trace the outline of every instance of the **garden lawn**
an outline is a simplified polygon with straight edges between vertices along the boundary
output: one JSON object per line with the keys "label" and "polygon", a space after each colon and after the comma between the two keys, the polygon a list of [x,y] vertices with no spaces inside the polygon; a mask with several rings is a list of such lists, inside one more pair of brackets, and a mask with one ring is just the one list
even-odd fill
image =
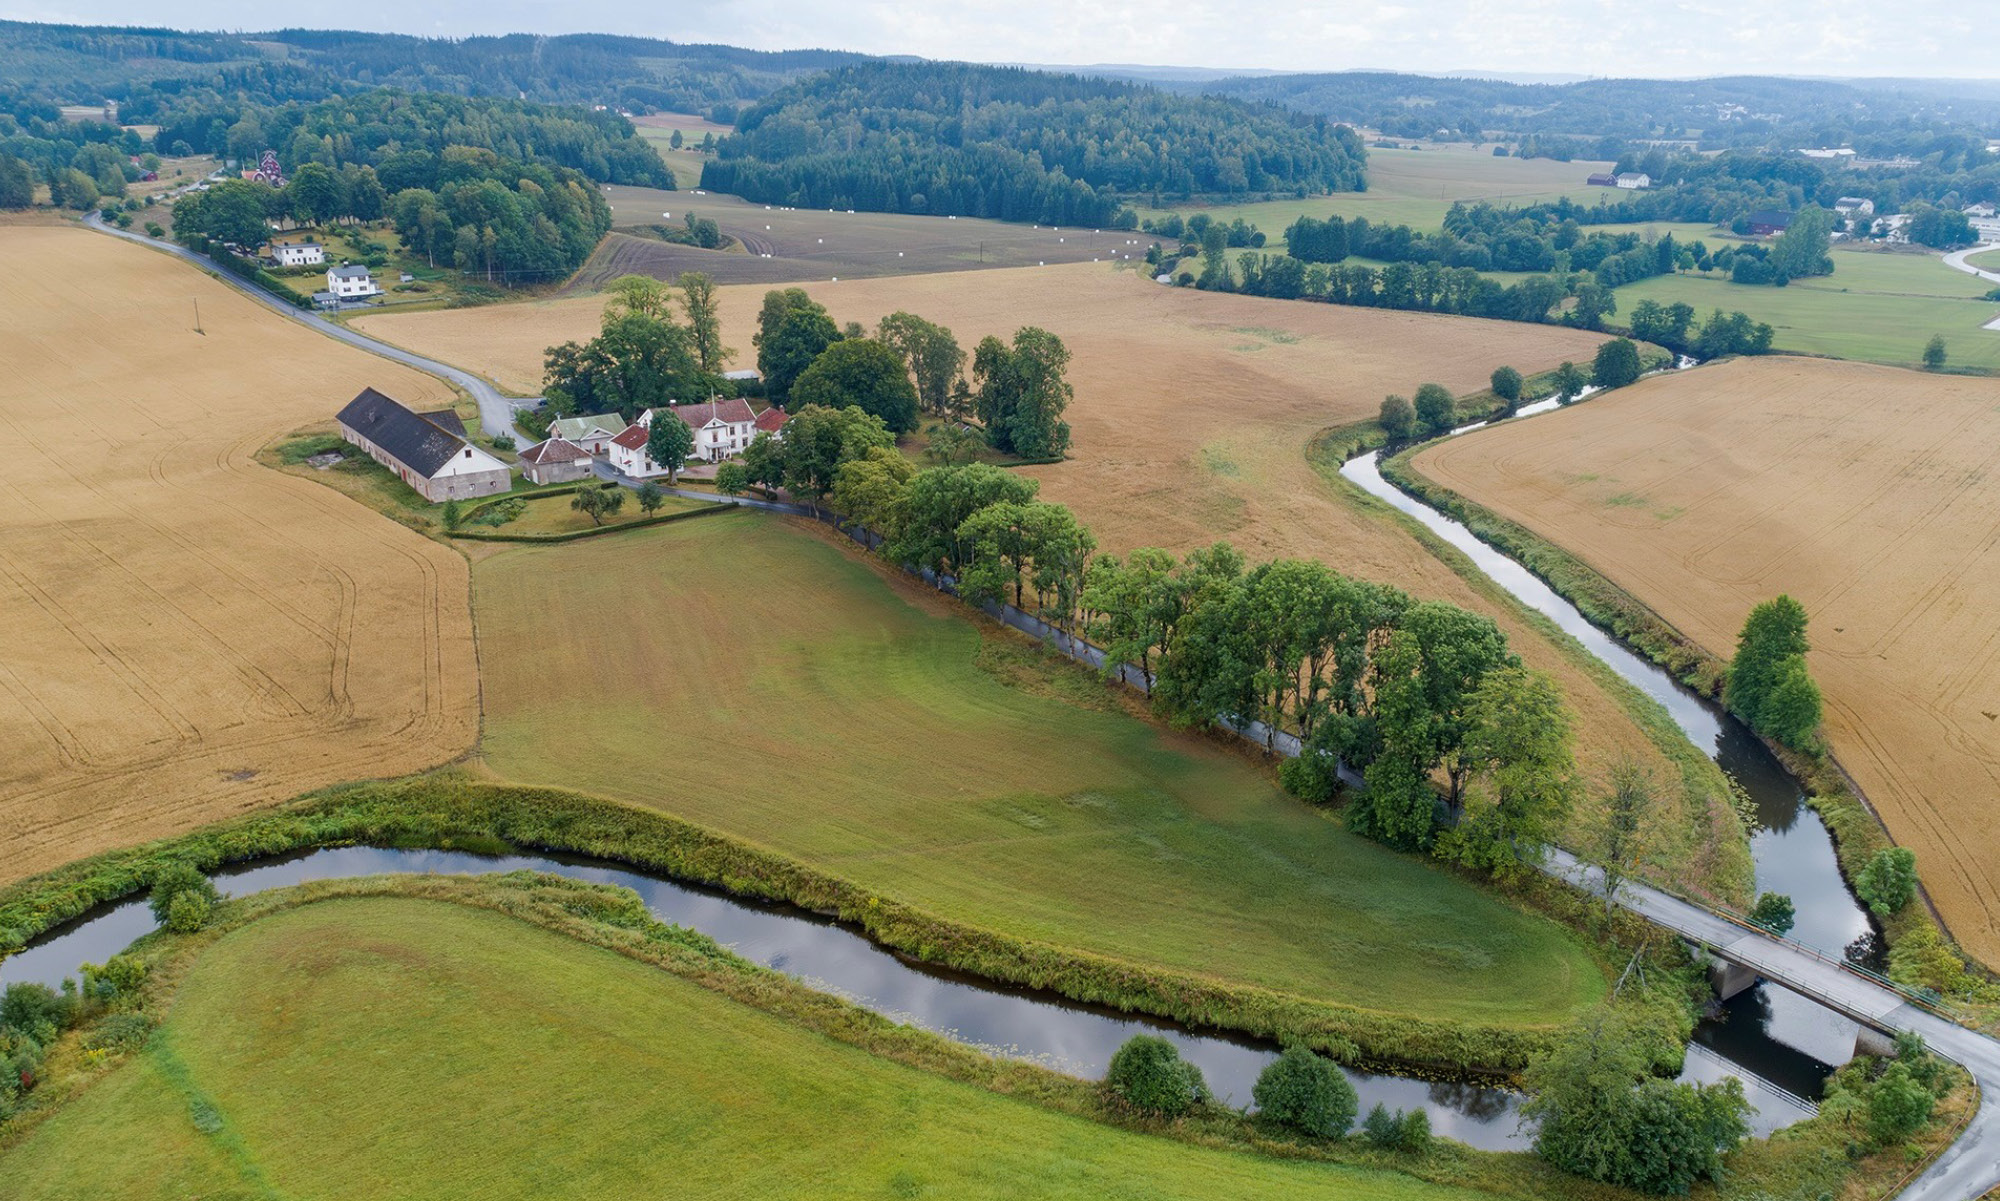
{"label": "garden lawn", "polygon": [[1836,250],[1832,276],[1795,282],[1786,288],[1737,286],[1718,276],[1689,274],[1652,278],[1616,290],[1620,320],[1642,300],[1689,303],[1703,320],[1713,309],[1740,310],[1775,327],[1775,349],[1895,365],[1917,365],[1932,334],[1944,335],[1951,365],[2000,370],[2000,332],[1981,328],[2000,314],[2000,304],[1979,300],[1992,284],[1948,267],[1935,255]]}
{"label": "garden lawn", "polygon": [[1168,1198],[1334,1196],[1372,1201],[1442,1201],[1483,1196],[1390,1173],[1213,1150],[1096,1124],[875,1057],[646,965],[491,912],[402,897],[326,901],[259,919],[207,949],[185,977],[167,1023],[147,1049],[0,1158],[11,1201],[88,1196],[138,1198],[730,1197]]}
{"label": "garden lawn", "polygon": [[1124,698],[909,581],[780,518],[743,512],[559,546],[510,549],[474,569],[486,709],[484,760],[497,775],[523,783],[561,786],[649,805],[794,857],[942,917],[1119,958],[1381,1011],[1520,1026],[1557,1024],[1603,996],[1606,983],[1580,944],[1558,924],[1516,911],[1478,888],[1361,839],[1283,793],[1244,755],[1193,736],[1172,736],[1126,711]]}

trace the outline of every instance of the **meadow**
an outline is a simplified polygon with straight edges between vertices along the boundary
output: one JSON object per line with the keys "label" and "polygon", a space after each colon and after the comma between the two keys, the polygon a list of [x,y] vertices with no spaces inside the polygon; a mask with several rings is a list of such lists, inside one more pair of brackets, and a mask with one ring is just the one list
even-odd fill
{"label": "meadow", "polygon": [[[1578,715],[1579,755],[1589,776],[1601,780],[1614,762],[1631,756],[1673,779],[1656,738],[1687,747],[1676,730],[1644,727],[1648,708],[1580,651],[1529,620],[1496,587],[1469,582],[1405,525],[1310,461],[1307,445],[1322,431],[1373,416],[1383,396],[1431,379],[1463,394],[1483,388],[1492,369],[1507,362],[1531,374],[1567,359],[1587,363],[1604,336],[1558,328],[1202,293],[1156,285],[1132,272],[1085,264],[1043,269],[806,284],[838,321],[873,322],[904,308],[949,325],[967,347],[985,334],[1036,324],[1061,335],[1072,352],[1074,446],[1065,464],[1031,469],[1047,498],[1071,505],[1113,554],[1148,544],[1184,551],[1228,538],[1254,559],[1294,554],[1492,615],[1529,664],[1556,675]],[[370,316],[355,323],[371,334],[485,373],[512,391],[538,391],[543,347],[594,332],[604,301],[596,295],[455,312]],[[1673,809],[1668,871],[1727,892],[1747,861],[1695,813]],[[762,287],[723,289],[725,339],[746,363]],[[1711,768],[1700,768],[1710,799],[1721,787]]]}
{"label": "meadow", "polygon": [[1735,286],[1719,275],[1685,274],[1652,278],[1616,289],[1621,318],[1642,300],[1689,304],[1704,318],[1711,310],[1740,311],[1775,328],[1774,346],[1780,350],[1894,365],[1916,365],[1933,333],[1945,336],[1951,365],[2000,370],[2000,332],[1981,328],[2000,314],[2000,304],[1979,299],[1994,285],[1946,266],[1936,254],[1835,249],[1833,275],[1794,282],[1784,288]]}
{"label": "meadow", "polygon": [[[604,188],[616,228],[572,282],[572,289],[595,288],[620,274],[640,273],[668,279],[685,270],[705,271],[721,283],[779,283],[1079,262],[1126,254],[1142,260],[1150,237],[1136,233],[1015,224],[986,219],[769,207],[724,194],[614,186]],[[724,250],[705,250],[640,235],[652,224],[680,227],[687,212],[715,220],[736,245]]]}
{"label": "meadow", "polygon": [[1481,889],[1359,838],[1283,794],[1246,753],[1197,736],[1168,734],[1130,711],[1135,702],[997,628],[973,625],[957,605],[802,524],[742,512],[561,546],[514,549],[480,560],[474,572],[487,712],[481,759],[496,776],[519,783],[559,786],[653,807],[780,853],[916,908],[1012,936],[1361,1009],[1524,1028],[1546,1028],[1602,997],[1607,983],[1580,944],[1556,923],[1515,910]]}
{"label": "meadow", "polygon": [[1846,363],[1770,357],[1740,360],[1654,380],[1554,415],[1508,424],[1426,449],[1414,461],[1424,475],[1557,543],[1621,586],[1702,647],[1726,659],[1750,607],[1782,591],[1801,600],[1812,616],[1810,667],[1825,693],[1829,745],[1900,842],[1915,849],[1929,895],[1961,943],[1988,963],[2000,958],[2000,843],[1984,820],[2000,791],[2000,612],[1990,600],[2000,588],[2000,497],[1990,485],[2000,467],[2000,383]]}
{"label": "meadow", "polygon": [[1098,1198],[1291,1197],[1315,1192],[1367,1201],[1468,1201],[1488,1194],[1423,1182],[1397,1172],[1268,1157],[1121,1129],[883,1057],[663,969],[496,912],[394,895],[330,899],[264,916],[214,942],[182,974],[167,1022],[147,1047],[0,1156],[0,1168],[16,1201],[89,1195],[130,1198],[542,1196]]}
{"label": "meadow", "polygon": [[462,754],[477,736],[477,682],[465,560],[318,485],[265,469],[252,456],[281,433],[324,418],[369,384],[421,407],[453,403],[443,383],[316,335],[166,256],[69,225],[23,221],[0,225],[0,255],[15,273],[0,301],[0,361],[9,365],[11,398],[0,420],[14,447],[0,526],[0,622],[10,633],[0,679],[0,827],[10,831],[0,879],[17,878],[87,854],[180,830],[340,780],[417,771]]}
{"label": "meadow", "polygon": [[1404,224],[1420,230],[1439,229],[1453,202],[1487,202],[1497,205],[1521,205],[1566,198],[1592,205],[1601,197],[1620,198],[1625,193],[1585,185],[1588,174],[1610,170],[1611,163],[1495,157],[1488,147],[1448,146],[1418,150],[1368,148],[1366,191],[1241,204],[1138,206],[1142,219],[1173,213],[1206,212],[1218,220],[1231,221],[1239,217],[1260,227],[1273,242],[1281,241],[1283,230],[1302,214],[1322,219],[1337,214],[1349,219],[1364,217],[1372,223]]}
{"label": "meadow", "polygon": [[[711,134],[718,139],[733,131],[733,127],[718,124],[704,117],[691,114],[662,112],[630,118],[639,135],[652,144],[674,174],[677,188],[689,191],[699,186],[705,156],[696,149],[704,136]],[[682,135],[682,148],[672,146],[672,135],[677,132]]]}

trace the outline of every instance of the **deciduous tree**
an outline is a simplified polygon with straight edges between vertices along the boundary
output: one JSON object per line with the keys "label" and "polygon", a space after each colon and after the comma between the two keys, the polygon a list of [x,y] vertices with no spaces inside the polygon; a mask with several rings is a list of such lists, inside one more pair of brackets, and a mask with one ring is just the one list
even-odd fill
{"label": "deciduous tree", "polygon": [[871,338],[845,339],[828,346],[792,384],[788,402],[793,407],[816,406],[831,408],[857,407],[881,419],[894,435],[915,431],[918,417],[918,397],[903,360],[886,344]]}

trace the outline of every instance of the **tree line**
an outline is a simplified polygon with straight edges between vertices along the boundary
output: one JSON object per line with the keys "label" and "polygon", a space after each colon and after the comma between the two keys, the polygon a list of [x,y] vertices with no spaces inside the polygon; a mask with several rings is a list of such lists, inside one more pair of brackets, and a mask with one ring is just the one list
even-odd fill
{"label": "tree line", "polygon": [[1340,192],[1364,186],[1362,146],[1350,129],[1269,107],[1182,96],[1132,84],[1023,70],[945,63],[870,63],[830,71],[793,84],[741,113],[736,134],[722,140],[704,170],[703,186],[767,203],[990,217],[1057,224],[1131,225],[1119,196],[1150,192],[1186,196]]}

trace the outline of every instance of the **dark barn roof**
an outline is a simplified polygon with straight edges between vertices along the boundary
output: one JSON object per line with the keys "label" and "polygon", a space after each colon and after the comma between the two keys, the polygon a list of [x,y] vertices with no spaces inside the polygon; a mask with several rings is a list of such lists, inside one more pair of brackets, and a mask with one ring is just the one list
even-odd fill
{"label": "dark barn roof", "polygon": [[466,431],[463,421],[455,411],[449,408],[417,414],[422,418],[460,438],[466,438]]}
{"label": "dark barn roof", "polygon": [[1787,229],[1795,214],[1786,211],[1768,210],[1761,210],[1749,214],[1747,220],[1752,226],[1765,227],[1780,230]]}
{"label": "dark barn roof", "polygon": [[406,467],[428,479],[465,447],[465,441],[372,388],[366,388],[338,414],[339,423],[367,439]]}

